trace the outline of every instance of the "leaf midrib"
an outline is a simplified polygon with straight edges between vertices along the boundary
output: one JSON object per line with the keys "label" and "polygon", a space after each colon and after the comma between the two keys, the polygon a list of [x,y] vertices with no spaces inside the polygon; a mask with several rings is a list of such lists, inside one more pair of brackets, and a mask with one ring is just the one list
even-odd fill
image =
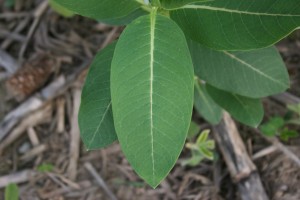
{"label": "leaf midrib", "polygon": [[240,14],[250,15],[265,16],[282,17],[300,17],[300,15],[287,14],[273,13],[265,13],[255,12],[245,11],[230,9],[217,7],[201,5],[188,5],[184,6],[180,9],[199,9],[208,10],[224,12]]}
{"label": "leaf midrib", "polygon": [[155,34],[156,16],[156,10],[155,10],[151,13],[150,18],[150,124],[151,150],[152,168],[152,181],[154,184],[155,170],[154,149],[154,145],[153,126],[153,79],[154,61],[154,42]]}

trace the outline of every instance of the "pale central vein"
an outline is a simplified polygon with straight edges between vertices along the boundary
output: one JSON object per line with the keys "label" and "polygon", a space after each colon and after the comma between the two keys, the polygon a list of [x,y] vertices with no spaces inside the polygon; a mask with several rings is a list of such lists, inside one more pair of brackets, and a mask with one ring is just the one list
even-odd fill
{"label": "pale central vein", "polygon": [[266,16],[283,17],[299,17],[300,15],[290,14],[272,13],[263,13],[248,11],[237,10],[225,8],[215,7],[211,6],[199,5],[187,5],[182,8],[187,9],[199,9],[208,10],[224,12],[233,13],[249,15]]}
{"label": "pale central vein", "polygon": [[155,172],[154,153],[154,145],[153,126],[153,79],[154,57],[154,44],[155,30],[156,12],[153,12],[151,16],[150,23],[150,64],[150,126],[151,144],[151,150],[152,168],[152,178],[154,179]]}
{"label": "pale central vein", "polygon": [[224,54],[235,60],[239,62],[245,66],[249,68],[255,72],[268,79],[280,85],[285,87],[285,85],[279,81],[268,75],[258,69],[254,67],[250,64],[240,59],[234,55],[226,51],[223,51]]}

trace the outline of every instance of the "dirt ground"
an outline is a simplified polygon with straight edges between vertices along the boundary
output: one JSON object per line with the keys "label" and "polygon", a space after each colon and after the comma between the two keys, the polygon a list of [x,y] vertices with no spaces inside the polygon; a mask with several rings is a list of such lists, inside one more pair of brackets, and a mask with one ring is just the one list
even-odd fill
{"label": "dirt ground", "polygon": [[[195,167],[184,167],[178,163],[158,188],[154,190],[147,186],[134,172],[124,157],[117,143],[101,150],[87,152],[79,138],[77,118],[81,90],[89,63],[96,52],[118,37],[123,28],[110,26],[77,16],[70,18],[65,18],[55,13],[43,0],[16,0],[14,7],[4,7],[4,1],[0,0],[0,58],[6,62],[6,67],[0,61],[0,127],[8,131],[0,133],[0,200],[4,199],[4,187],[12,182],[17,182],[20,192],[20,199],[25,200],[47,199],[52,200],[100,200],[113,199],[106,193],[111,193],[121,200],[220,200],[224,199],[233,200],[240,200],[240,194],[236,185],[232,180],[218,146],[215,152],[217,158],[213,161],[205,160]],[[249,155],[254,161],[265,189],[270,199],[279,200],[300,200],[300,169],[288,155],[276,150],[255,159],[253,155],[270,147],[271,143],[259,134],[257,130],[238,124],[239,131],[247,148]],[[296,32],[279,43],[277,47],[286,63],[291,79],[291,88],[288,92],[296,97],[300,97],[300,32]],[[264,99],[265,113],[265,121],[276,115],[284,116],[288,110],[272,98]],[[284,146],[300,158],[300,137],[285,142],[281,141]],[[195,113],[193,118],[202,129],[213,128]],[[179,159],[189,158],[190,153],[189,149],[184,149]],[[300,131],[300,127],[290,127],[295,130]]]}

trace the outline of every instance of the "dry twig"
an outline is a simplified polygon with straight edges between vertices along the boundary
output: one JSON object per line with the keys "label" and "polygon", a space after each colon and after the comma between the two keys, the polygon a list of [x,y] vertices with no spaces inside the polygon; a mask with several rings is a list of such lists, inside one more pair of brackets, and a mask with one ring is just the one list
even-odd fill
{"label": "dry twig", "polygon": [[249,157],[245,147],[235,124],[228,113],[224,113],[223,119],[221,123],[214,127],[214,135],[223,156],[227,165],[232,178],[235,183],[237,183],[240,193],[242,200],[267,200],[268,198],[263,187],[255,166]]}
{"label": "dry twig", "polygon": [[17,172],[13,174],[8,175],[0,177],[0,188],[3,188],[12,183],[16,183],[17,184],[26,182],[30,180],[30,178],[36,174],[34,171],[30,170],[22,170],[24,171]]}
{"label": "dry twig", "polygon": [[76,179],[77,171],[77,165],[79,157],[80,149],[80,133],[78,123],[78,119],[77,121],[79,109],[80,106],[81,92],[79,89],[75,89],[75,91],[73,93],[73,112],[71,122],[71,128],[70,135],[71,139],[69,149],[70,156],[70,160],[69,165],[67,171],[68,176],[71,180],[75,180]]}

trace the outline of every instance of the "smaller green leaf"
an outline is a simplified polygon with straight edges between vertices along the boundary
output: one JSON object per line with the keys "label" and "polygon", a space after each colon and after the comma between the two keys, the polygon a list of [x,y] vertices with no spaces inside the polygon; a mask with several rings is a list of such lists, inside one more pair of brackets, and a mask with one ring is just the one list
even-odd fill
{"label": "smaller green leaf", "polygon": [[6,185],[5,192],[5,200],[19,200],[19,189],[17,185],[13,183],[9,184],[7,187]]}
{"label": "smaller green leaf", "polygon": [[193,167],[198,165],[204,158],[204,156],[200,154],[200,153],[196,151],[192,151],[192,156],[191,158],[182,160],[181,163],[182,166],[189,166]]}
{"label": "smaller green leaf", "polygon": [[80,130],[81,137],[87,149],[89,150],[101,148],[106,146],[117,140],[113,119],[111,98],[110,89],[110,71],[112,59],[116,43],[114,43],[104,49],[97,54],[92,63],[83,88],[81,100],[81,104],[78,119]]}
{"label": "smaller green leaf", "polygon": [[276,136],[280,128],[282,128],[283,125],[284,127],[285,122],[283,118],[279,117],[274,117],[272,118],[266,123],[260,126],[260,129],[263,134],[270,137]]}
{"label": "smaller green leaf", "polygon": [[293,130],[288,130],[290,129],[286,128],[284,130],[280,132],[280,137],[283,141],[287,141],[292,138],[296,138],[299,137],[299,133],[298,132]]}
{"label": "smaller green leaf", "polygon": [[208,140],[205,144],[206,148],[213,150],[215,147],[215,142],[212,140]]}
{"label": "smaller green leaf", "polygon": [[198,77],[196,77],[195,80],[194,102],[194,106],[201,116],[210,123],[213,124],[217,124],[221,121],[222,115],[222,110],[213,100],[207,92],[205,87],[201,84],[200,83]]}
{"label": "smaller green leaf", "polygon": [[199,150],[204,156],[206,158],[210,160],[213,160],[214,159],[213,154],[214,156],[213,152],[212,152],[204,146],[203,146],[199,148]]}
{"label": "smaller green leaf", "polygon": [[200,130],[200,126],[194,122],[192,120],[191,122],[188,133],[188,137],[190,138],[198,134]]}
{"label": "smaller green leaf", "polygon": [[48,164],[44,163],[44,164],[38,166],[37,169],[38,171],[43,173],[44,172],[50,172],[54,170],[54,165],[50,164]]}
{"label": "smaller green leaf", "polygon": [[52,9],[58,13],[59,14],[65,17],[72,17],[76,14],[74,12],[69,10],[63,6],[62,6],[54,1],[55,0],[50,0],[49,3]]}
{"label": "smaller green leaf", "polygon": [[199,145],[205,142],[206,142],[207,139],[210,132],[210,130],[204,130],[204,132],[203,130],[197,139],[196,144]]}
{"label": "smaller green leaf", "polygon": [[227,92],[213,87],[214,86],[207,85],[206,88],[208,92],[214,101],[231,114],[233,118],[245,124],[253,127],[257,127],[260,123],[263,117],[264,113],[263,107],[261,101],[258,99],[254,99]]}

